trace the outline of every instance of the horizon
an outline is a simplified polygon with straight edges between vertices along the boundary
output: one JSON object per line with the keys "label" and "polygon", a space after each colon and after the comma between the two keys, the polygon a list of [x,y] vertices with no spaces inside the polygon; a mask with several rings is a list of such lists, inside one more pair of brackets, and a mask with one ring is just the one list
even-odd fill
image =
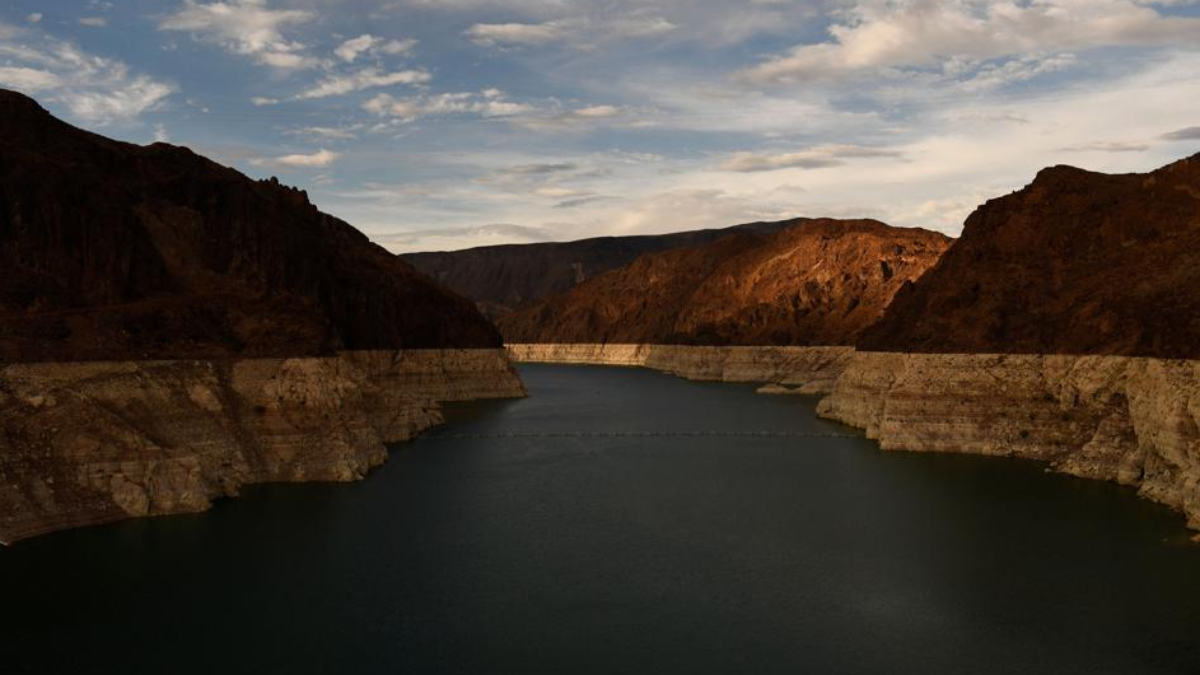
{"label": "horizon", "polygon": [[274,176],[308,191],[313,202],[396,253],[687,231],[803,217],[872,218],[897,227],[921,227],[957,237],[966,216],[983,201],[1021,188],[1043,167],[1063,164],[1106,173],[1148,172],[1200,149],[1200,1],[1048,0],[1015,3],[988,0],[684,2],[680,0],[586,2],[378,0],[353,4],[323,0],[134,0],[120,5],[94,0],[49,8],[29,0],[11,0],[0,7],[0,84],[31,96],[62,120],[104,135],[143,144],[159,140],[182,145],[258,179]]}

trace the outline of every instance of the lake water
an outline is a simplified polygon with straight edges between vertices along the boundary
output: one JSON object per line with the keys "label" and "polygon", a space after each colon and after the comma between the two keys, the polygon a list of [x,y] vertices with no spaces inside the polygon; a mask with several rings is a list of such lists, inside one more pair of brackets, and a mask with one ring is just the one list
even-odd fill
{"label": "lake water", "polygon": [[[137,521],[46,536],[0,552],[0,673],[555,673],[1071,674],[1200,673],[1200,547],[1190,543],[1181,518],[1116,486],[1048,475],[1034,462],[882,452],[866,439],[805,437],[804,433],[854,433],[814,416],[814,399],[756,395],[749,386],[693,383],[645,370],[529,365],[520,369],[533,396],[527,400],[460,405],[450,408],[450,423],[427,438],[395,448],[389,464],[359,484],[261,486],[202,515]],[[766,437],[669,435],[707,431],[774,433]]]}

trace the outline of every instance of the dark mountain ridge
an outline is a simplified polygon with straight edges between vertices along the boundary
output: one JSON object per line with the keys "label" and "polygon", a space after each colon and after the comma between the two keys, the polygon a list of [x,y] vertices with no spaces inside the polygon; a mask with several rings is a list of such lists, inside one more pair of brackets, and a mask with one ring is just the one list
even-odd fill
{"label": "dark mountain ridge", "polygon": [[1200,359],[1200,154],[1145,174],[1108,175],[1065,166],[1046,168],[1024,189],[985,203],[967,219],[961,238],[926,276],[900,292],[879,323],[866,330],[857,345],[861,350],[939,353],[1004,353],[1091,354]]}
{"label": "dark mountain ridge", "polygon": [[499,346],[499,336],[468,301],[445,290],[341,220],[318,211],[302,191],[280,185],[277,180],[256,181],[180,147],[159,143],[144,147],[108,139],[62,123],[25,95],[0,89],[0,362],[324,355],[339,350]]}

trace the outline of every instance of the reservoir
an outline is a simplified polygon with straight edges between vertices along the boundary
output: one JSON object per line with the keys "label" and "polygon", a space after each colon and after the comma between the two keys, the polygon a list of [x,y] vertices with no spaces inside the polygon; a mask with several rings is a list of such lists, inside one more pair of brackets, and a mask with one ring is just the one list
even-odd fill
{"label": "reservoir", "polygon": [[752,386],[695,383],[640,369],[529,365],[521,367],[531,398],[451,406],[447,424],[393,450],[389,462],[360,484],[261,486],[204,514],[134,521],[40,537],[0,551],[0,673],[348,673],[546,673],[1081,674],[1200,673],[1200,552],[1179,516],[1117,486],[1048,474],[1037,463],[991,458],[882,452],[860,433],[815,417],[815,398],[759,396]]}

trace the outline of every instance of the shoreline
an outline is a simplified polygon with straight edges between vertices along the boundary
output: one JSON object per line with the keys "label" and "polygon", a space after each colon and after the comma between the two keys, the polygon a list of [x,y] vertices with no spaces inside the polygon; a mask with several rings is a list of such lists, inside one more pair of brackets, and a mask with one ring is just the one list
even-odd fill
{"label": "shoreline", "polygon": [[237,496],[243,485],[283,482],[347,482],[359,480],[387,460],[387,444],[405,441],[444,421],[439,407],[445,402],[526,396],[527,392],[502,348],[347,352],[328,357],[298,358],[9,364],[0,367],[0,423],[9,433],[0,438],[0,539],[8,546],[38,534],[135,518],[207,511],[215,499]]}
{"label": "shoreline", "polygon": [[1106,356],[983,354],[925,354],[866,352],[834,347],[702,347],[667,345],[508,345],[513,362],[643,366],[689,379],[763,383],[760,394],[819,394],[818,415],[865,431],[885,451],[938,452],[1036,459],[1058,473],[1136,487],[1140,496],[1184,514],[1189,529],[1200,530],[1200,361]]}

